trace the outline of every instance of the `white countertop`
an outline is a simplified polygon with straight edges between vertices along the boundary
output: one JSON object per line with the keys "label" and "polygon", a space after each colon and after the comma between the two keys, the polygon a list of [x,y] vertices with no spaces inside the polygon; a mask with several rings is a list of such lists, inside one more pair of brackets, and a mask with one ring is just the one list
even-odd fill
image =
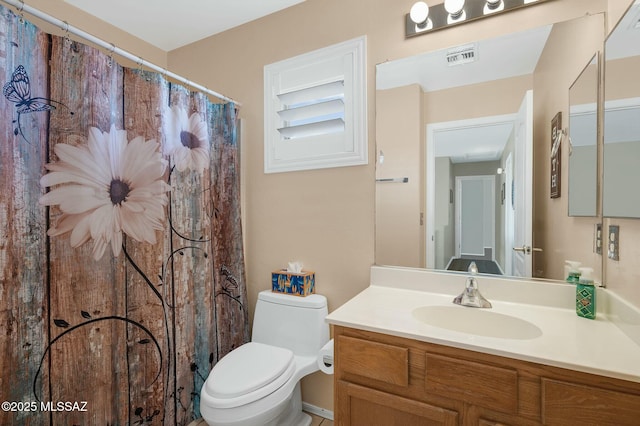
{"label": "white countertop", "polygon": [[[541,298],[536,296],[540,283],[493,279],[482,276],[478,278],[480,292],[494,305],[489,311],[512,316],[532,323],[542,331],[541,335],[532,339],[509,339],[468,334],[426,324],[413,316],[412,310],[425,306],[453,306],[452,299],[464,289],[465,277],[457,275],[449,276],[425,271],[409,270],[407,275],[402,269],[373,267],[371,286],[328,315],[327,322],[333,324],[481,352],[632,381],[640,383],[640,345],[610,319],[619,317],[617,313],[608,314],[600,309],[595,320],[581,318],[575,314],[572,285],[553,284],[550,291],[556,293],[549,296],[549,289]],[[598,303],[609,308],[614,304],[607,300],[607,295],[599,289]],[[529,294],[532,303],[523,303],[520,299],[527,299]],[[506,297],[501,297],[502,286]],[[632,326],[638,326],[634,317]],[[487,291],[483,291],[483,280]],[[479,309],[461,307],[459,309]]]}

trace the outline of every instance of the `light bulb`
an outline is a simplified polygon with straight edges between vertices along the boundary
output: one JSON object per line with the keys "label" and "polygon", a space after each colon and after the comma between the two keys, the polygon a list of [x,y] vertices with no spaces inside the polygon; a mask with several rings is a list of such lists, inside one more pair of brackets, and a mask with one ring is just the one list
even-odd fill
{"label": "light bulb", "polygon": [[425,23],[428,17],[429,13],[429,6],[424,2],[416,2],[411,8],[410,13],[410,17],[413,22],[417,24],[421,24]]}
{"label": "light bulb", "polygon": [[503,0],[486,0],[486,1],[485,5],[483,9],[483,13],[486,15],[491,13],[498,12],[504,10],[504,4]]}
{"label": "light bulb", "polygon": [[462,14],[464,8],[465,2],[465,0],[445,0],[444,5],[445,10],[453,17],[457,17]]}

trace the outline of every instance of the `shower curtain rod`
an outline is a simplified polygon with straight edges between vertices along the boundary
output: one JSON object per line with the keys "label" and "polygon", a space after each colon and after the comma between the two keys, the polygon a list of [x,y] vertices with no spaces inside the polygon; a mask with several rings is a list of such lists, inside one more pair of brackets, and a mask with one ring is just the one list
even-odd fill
{"label": "shower curtain rod", "polygon": [[71,33],[99,46],[105,48],[110,54],[115,54],[135,62],[141,67],[143,66],[148,68],[215,97],[222,100],[234,103],[238,108],[242,104],[230,98],[191,81],[154,64],[146,61],[141,57],[119,48],[114,45],[70,25],[66,22],[53,17],[46,13],[27,5],[23,1],[17,0],[0,0],[16,8],[21,17],[23,11],[46,22],[54,25],[60,28],[67,33]]}

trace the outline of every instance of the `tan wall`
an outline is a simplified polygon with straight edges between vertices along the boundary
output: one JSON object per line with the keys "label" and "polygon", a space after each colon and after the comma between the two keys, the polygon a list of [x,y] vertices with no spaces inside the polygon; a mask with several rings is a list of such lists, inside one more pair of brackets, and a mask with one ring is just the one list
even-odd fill
{"label": "tan wall", "polygon": [[526,75],[477,84],[442,90],[425,93],[425,123],[434,123],[477,118],[496,115],[515,114],[519,109],[526,91],[533,88],[533,75]]}
{"label": "tan wall", "polygon": [[542,248],[543,252],[534,254],[534,275],[557,279],[564,279],[564,260],[579,261],[594,268],[596,277],[601,278],[601,257],[594,253],[594,228],[599,218],[590,218],[568,217],[568,174],[569,146],[566,140],[561,146],[561,198],[550,199],[550,183],[551,121],[558,112],[562,112],[562,127],[566,129],[568,121],[569,88],[597,50],[601,50],[605,31],[605,22],[603,13],[570,21],[554,26],[534,74],[534,176],[544,178],[534,184],[534,246]]}
{"label": "tan wall", "polygon": [[[242,102],[241,117],[245,120],[244,133],[243,167],[246,202],[245,213],[246,253],[250,300],[254,306],[257,292],[268,287],[270,272],[292,260],[299,260],[317,272],[318,291],[328,296],[331,311],[368,286],[370,266],[374,263],[375,149],[375,64],[437,49],[569,19],[606,10],[607,0],[554,0],[522,10],[408,40],[404,40],[404,17],[414,0],[308,0],[296,6],[169,53],[169,65],[172,71],[191,75],[194,79]],[[265,175],[263,171],[263,69],[264,65],[362,35],[367,38],[369,165],[343,168]],[[303,399],[312,404],[332,409],[332,378],[316,374],[304,380]],[[296,203],[291,202],[291,194],[298,194]],[[432,5],[442,1],[427,1]]]}
{"label": "tan wall", "polygon": [[421,150],[422,110],[422,91],[420,85],[412,85],[403,87],[376,92],[376,130],[377,154],[384,153],[384,162],[377,166],[376,178],[408,178],[408,183],[376,183],[376,260],[378,264],[414,267],[424,267],[426,263],[423,251],[425,227],[421,226],[420,215],[422,211],[421,194],[424,190],[424,182],[421,178],[421,164],[424,158],[420,154]]}

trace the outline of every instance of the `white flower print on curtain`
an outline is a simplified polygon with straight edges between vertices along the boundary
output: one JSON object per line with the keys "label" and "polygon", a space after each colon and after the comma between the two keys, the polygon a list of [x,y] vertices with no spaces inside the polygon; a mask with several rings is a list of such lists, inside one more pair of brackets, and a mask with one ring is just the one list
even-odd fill
{"label": "white flower print on curtain", "polygon": [[163,179],[167,164],[159,151],[159,145],[153,140],[145,141],[143,137],[136,137],[128,143],[126,131],[117,129],[112,125],[110,131],[104,133],[95,127],[90,128],[87,145],[78,147],[66,144],[56,144],[54,150],[60,161],[45,165],[49,172],[41,178],[41,186],[46,187],[57,187],[40,198],[40,203],[47,206],[58,205],[63,213],[58,220],[48,231],[48,235],[55,236],[70,232],[71,247],[77,247],[93,239],[93,256],[96,260],[102,257],[107,246],[111,244],[113,254],[117,257],[120,253],[124,233],[140,242],[156,243],[155,231],[164,229],[165,210],[168,200],[166,193],[170,188]]}
{"label": "white flower print on curtain", "polygon": [[[250,339],[241,228],[236,106],[215,103],[204,94],[166,81],[161,74],[123,67],[103,52],[81,42],[43,32],[0,5],[0,47],[6,53],[0,63],[1,87],[8,88],[0,100],[4,139],[0,172],[4,180],[6,276],[5,300],[0,320],[15,325],[16,332],[0,338],[0,378],[0,394],[14,396],[14,401],[83,400],[92,408],[86,412],[24,413],[0,412],[0,424],[168,424],[184,426],[199,417],[199,392],[208,373],[224,354]],[[27,112],[18,105],[23,101],[34,107]]]}
{"label": "white flower print on curtain", "polygon": [[201,174],[204,170],[209,168],[209,153],[210,147],[207,123],[202,119],[198,113],[193,113],[189,116],[184,108],[180,106],[171,106],[170,113],[166,114],[171,118],[166,122],[166,127],[165,131],[166,137],[163,149],[165,155],[170,156],[173,163],[178,171],[182,172],[189,169]]}

